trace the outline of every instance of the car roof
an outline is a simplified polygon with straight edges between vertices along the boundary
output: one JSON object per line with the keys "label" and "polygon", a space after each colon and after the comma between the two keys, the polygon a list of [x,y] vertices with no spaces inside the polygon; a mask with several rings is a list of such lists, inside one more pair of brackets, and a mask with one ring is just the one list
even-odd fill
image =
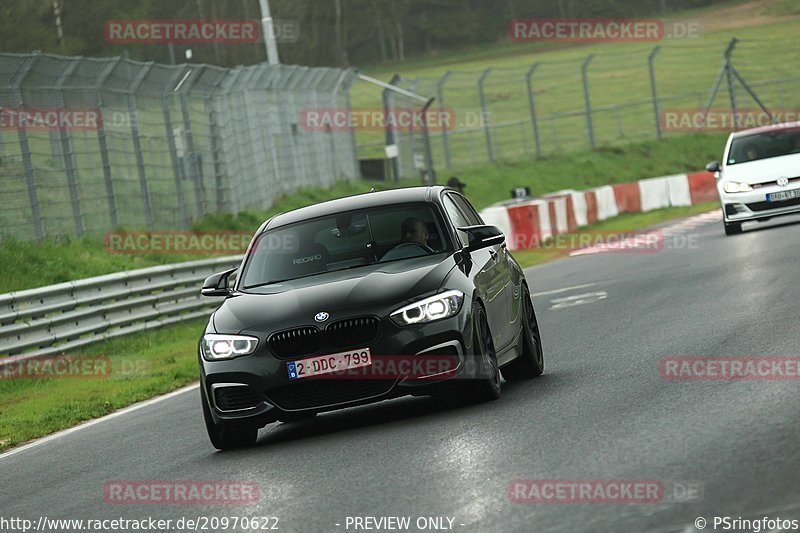
{"label": "car roof", "polygon": [[277,215],[265,223],[261,231],[284,226],[311,219],[338,214],[344,212],[388,205],[418,202],[430,202],[435,201],[441,191],[448,188],[441,186],[426,186],[370,192],[328,201],[298,209]]}
{"label": "car roof", "polygon": [[778,132],[783,131],[800,129],[800,122],[786,122],[788,123],[783,123],[761,126],[743,130],[733,133],[733,137],[736,138],[744,137],[756,134],[773,131]]}

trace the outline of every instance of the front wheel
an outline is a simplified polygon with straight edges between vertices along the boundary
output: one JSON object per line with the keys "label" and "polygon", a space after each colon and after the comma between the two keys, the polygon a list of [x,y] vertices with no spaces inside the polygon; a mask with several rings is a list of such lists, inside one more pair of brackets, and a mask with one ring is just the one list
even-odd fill
{"label": "front wheel", "polygon": [[257,436],[259,428],[251,423],[243,422],[228,422],[220,424],[216,424],[213,420],[204,387],[201,384],[201,399],[205,423],[208,435],[211,442],[216,449],[223,451],[247,447],[255,444],[257,440]]}
{"label": "front wheel", "polygon": [[470,401],[490,401],[498,399],[501,394],[501,375],[492,338],[484,310],[479,304],[473,310],[473,339],[474,361],[478,366],[478,379],[466,386],[462,393],[465,400]]}
{"label": "front wheel", "polygon": [[503,369],[503,377],[510,382],[533,378],[541,375],[544,370],[544,360],[540,333],[529,291],[525,286],[522,298],[522,322],[523,348],[521,356]]}

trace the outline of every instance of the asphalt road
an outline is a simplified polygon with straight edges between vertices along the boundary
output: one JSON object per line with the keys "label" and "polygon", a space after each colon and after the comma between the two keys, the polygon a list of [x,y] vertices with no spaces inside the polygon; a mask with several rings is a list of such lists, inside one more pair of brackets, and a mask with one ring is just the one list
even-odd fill
{"label": "asphalt road", "polygon": [[[800,301],[800,224],[784,219],[737,237],[724,238],[720,222],[695,221],[676,228],[679,233],[662,252],[587,255],[532,268],[528,272],[544,340],[547,374],[529,383],[505,384],[500,402],[455,408],[424,398],[404,399],[322,415],[313,421],[265,427],[256,448],[216,454],[205,437],[197,389],[0,458],[0,517],[65,518],[275,516],[282,531],[347,531],[347,516],[407,516],[452,518],[454,531],[695,531],[695,518],[703,516],[713,532],[713,516],[800,518],[800,381],[666,381],[659,375],[659,360],[665,356],[800,355],[798,308]],[[514,503],[507,494],[510,482],[517,479],[612,479],[693,482],[702,486],[701,501],[669,503]],[[247,506],[119,505],[104,502],[103,487],[108,480],[242,480],[258,482],[261,494],[257,503]]]}

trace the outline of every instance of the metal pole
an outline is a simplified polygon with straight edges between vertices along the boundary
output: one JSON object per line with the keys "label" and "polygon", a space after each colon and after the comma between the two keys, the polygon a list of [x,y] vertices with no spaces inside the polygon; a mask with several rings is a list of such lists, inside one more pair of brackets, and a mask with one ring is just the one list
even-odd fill
{"label": "metal pole", "polygon": [[176,70],[175,74],[169,79],[165,88],[161,95],[162,111],[164,120],[167,145],[174,177],[177,207],[180,218],[180,223],[182,228],[189,228],[189,219],[185,201],[181,175],[180,164],[178,159],[176,143],[172,126],[171,112],[169,100],[169,92],[174,92],[176,84],[183,73],[183,68]]}
{"label": "metal pole", "polygon": [[128,104],[132,139],[142,199],[145,219],[148,229],[153,229],[154,225],[152,207],[146,173],[138,124],[138,120],[137,107],[135,93],[139,88],[141,84],[152,67],[154,63],[150,62],[144,66],[134,79],[131,86],[128,87]]}
{"label": "metal pole", "polygon": [[[439,102],[439,108],[442,116],[445,116],[446,111],[445,107],[444,90],[444,86],[452,74],[452,70],[448,70],[439,80],[437,83],[437,94]],[[445,159],[445,164],[447,169],[451,169],[451,158],[449,142],[449,135],[446,120],[443,124],[442,132],[443,148]]]}
{"label": "metal pole", "polygon": [[737,103],[733,81],[733,75],[731,61],[731,57],[735,44],[736,38],[732,42],[733,46],[729,46],[726,52],[725,65],[728,88],[733,120],[737,131],[741,125],[741,121],[738,115]]}
{"label": "metal pole", "polygon": [[[199,74],[195,75],[195,71],[189,71],[175,90],[180,93],[180,102],[181,112],[186,141],[186,146],[189,159],[189,176],[192,181],[197,209],[197,215],[202,218],[206,215],[203,199],[202,189],[201,185],[202,181],[202,166],[198,160],[199,155],[196,151],[192,129],[188,98],[188,94],[192,86],[199,77]],[[199,68],[204,70],[205,66]]]}
{"label": "metal pole", "polygon": [[[104,121],[100,120],[98,127],[98,142],[102,166],[111,226],[113,230],[118,227],[118,219],[115,194],[112,176],[107,139],[105,128]],[[116,60],[105,65],[101,71],[96,86],[98,110],[102,114],[103,100],[102,95],[103,85],[120,60],[118,57]]]}
{"label": "metal pole", "polygon": [[259,0],[262,18],[261,21],[262,32],[265,43],[266,50],[268,61],[270,65],[276,65],[280,63],[275,34],[274,25],[269,6],[269,0]]}
{"label": "metal pole", "polygon": [[774,118],[769,110],[762,102],[740,74],[736,68],[730,63],[730,68],[733,74],[737,80],[741,83],[743,87],[750,95],[764,112],[770,116],[774,124]]}
{"label": "metal pole", "polygon": [[584,61],[582,65],[582,79],[584,92],[586,113],[586,120],[588,139],[592,148],[596,147],[593,124],[591,104],[589,90],[588,77],[587,73],[589,64],[593,60],[594,54],[590,54]]}
{"label": "metal pole", "polygon": [[491,73],[492,69],[491,66],[483,72],[478,81],[479,97],[486,141],[487,153],[490,162],[495,162],[494,158],[491,135],[491,129],[489,123],[489,119],[487,106],[485,98],[484,87],[485,81]]}
{"label": "metal pole", "polygon": [[[397,74],[395,74],[383,91],[382,96],[384,112],[384,116],[389,118],[392,108],[391,94],[393,90],[391,86],[399,92],[402,90],[393,86],[402,78]],[[389,124],[387,119],[386,130],[386,147],[393,146],[397,149],[397,132]],[[392,170],[392,176],[395,183],[399,182],[400,176],[399,156],[390,158]]]}
{"label": "metal pole", "polygon": [[[77,180],[75,159],[72,144],[66,127],[59,127],[58,130],[61,146],[62,156],[64,160],[65,170],[76,233],[79,237],[84,235],[84,228],[80,203]],[[69,64],[60,75],[55,82],[56,95],[56,105],[59,109],[63,109],[65,105],[63,94],[63,86],[64,82],[78,66],[80,59]]]}
{"label": "metal pole", "polygon": [[714,99],[719,90],[723,78],[728,72],[728,68],[730,57],[738,41],[735,37],[729,43],[724,53],[724,62],[713,83],[711,91],[704,107],[703,116],[705,118],[710,110]]}
{"label": "metal pole", "polygon": [[[24,123],[21,123],[18,128],[18,134],[19,142],[32,216],[37,240],[44,240],[44,231],[43,222],[41,216],[39,199],[35,180],[30,147],[26,128]],[[23,108],[24,104],[20,87],[24,79],[30,71],[30,69],[38,58],[38,54],[29,57],[31,58],[19,67],[23,70],[11,87],[15,94],[15,103],[19,109]]]}
{"label": "metal pole", "polygon": [[434,167],[429,133],[426,116],[429,109],[435,100],[435,98],[431,98],[422,109],[422,120],[423,136],[425,161],[427,174],[426,175],[426,182],[422,185],[435,185],[437,181]]}
{"label": "metal pole", "polygon": [[532,78],[540,63],[534,63],[528,71],[526,75],[526,80],[531,118],[537,158],[541,156],[541,144],[538,126],[538,122],[534,98]]}
{"label": "metal pole", "polygon": [[656,132],[658,140],[663,140],[663,134],[661,125],[660,110],[658,100],[654,61],[656,56],[660,50],[660,46],[655,46],[648,57],[648,62],[650,78],[652,99],[655,119]]}

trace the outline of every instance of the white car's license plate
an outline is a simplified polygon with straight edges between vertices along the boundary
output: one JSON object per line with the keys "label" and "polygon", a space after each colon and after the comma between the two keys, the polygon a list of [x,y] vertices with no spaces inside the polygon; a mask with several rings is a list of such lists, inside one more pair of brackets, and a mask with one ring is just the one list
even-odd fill
{"label": "white car's license plate", "polygon": [[286,363],[290,379],[295,380],[345,371],[358,368],[367,367],[372,365],[371,354],[370,349],[366,348],[341,353],[314,357]]}
{"label": "white car's license plate", "polygon": [[796,198],[800,197],[800,189],[793,189],[795,190],[784,191],[767,195],[767,202],[776,202]]}

